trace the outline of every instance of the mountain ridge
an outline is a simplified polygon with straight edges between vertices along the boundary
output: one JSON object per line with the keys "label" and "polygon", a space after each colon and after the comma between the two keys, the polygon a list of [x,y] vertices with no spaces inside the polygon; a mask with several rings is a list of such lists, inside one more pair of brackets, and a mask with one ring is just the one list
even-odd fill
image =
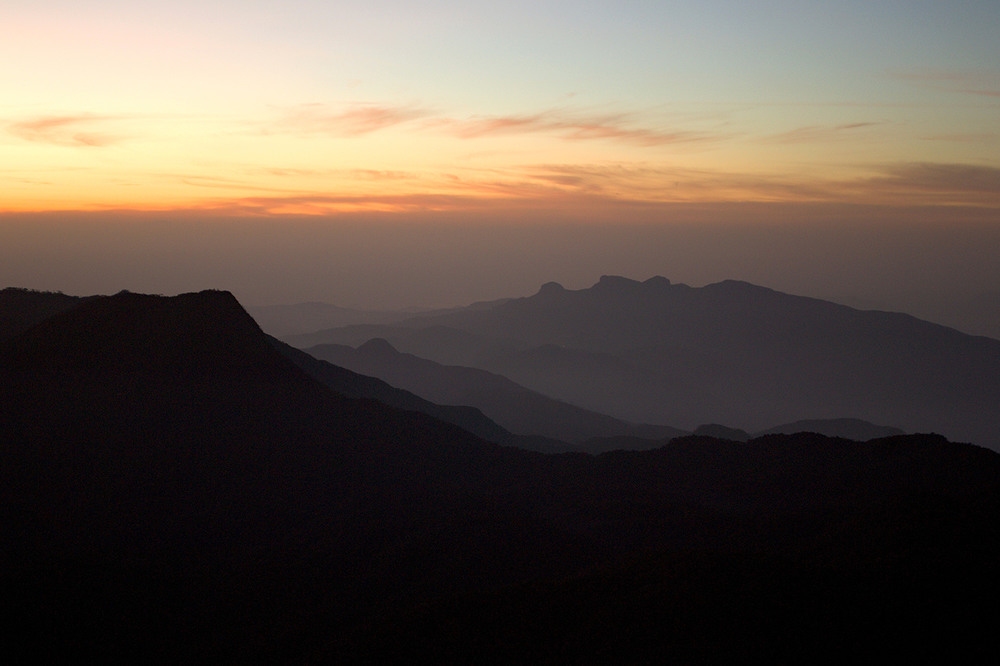
{"label": "mountain ridge", "polygon": [[400,352],[383,338],[373,338],[355,349],[347,346],[323,345],[306,349],[311,355],[364,374],[378,377],[393,385],[412,391],[433,402],[441,404],[472,404],[510,431],[523,435],[541,436],[577,444],[598,437],[638,435],[649,438],[663,438],[685,434],[682,430],[665,426],[629,423],[571,405],[519,386],[505,377],[476,368],[445,365]]}
{"label": "mountain ridge", "polygon": [[[800,659],[824,644],[836,656],[902,652],[895,636],[962,618],[962,645],[953,631],[927,632],[914,653],[974,653],[993,642],[992,618],[973,611],[1000,590],[994,566],[1000,550],[1000,454],[933,436],[903,436],[861,443],[815,435],[772,435],[742,443],[703,437],[677,438],[652,451],[546,455],[492,444],[432,417],[338,394],[286,359],[227,293],[204,292],[172,298],[122,294],[94,299],[0,343],[0,580],[14,648],[28,648],[39,661],[66,656],[122,660],[305,661],[326,658],[453,655],[464,662],[486,653],[523,661],[541,653],[576,661],[601,653],[639,660],[668,654],[697,656],[704,645],[720,658],[773,654],[777,647]],[[749,647],[731,630],[746,626],[808,628],[800,642],[772,631]],[[839,642],[874,623],[880,633],[856,644]],[[677,624],[676,618],[690,617],[691,599],[699,601],[695,621]],[[976,603],[956,606],[956,589]]]}
{"label": "mountain ridge", "polygon": [[901,313],[859,310],[818,299],[788,294],[734,280],[694,288],[655,278],[644,282],[607,276],[589,289],[569,290],[549,285],[532,296],[510,300],[490,309],[409,318],[389,327],[344,328],[289,340],[304,347],[325,343],[358,345],[374,337],[383,337],[399,350],[444,364],[473,366],[496,373],[543,394],[630,422],[670,423],[686,430],[713,420],[752,432],[783,423],[809,418],[857,418],[876,423],[891,423],[909,432],[942,432],[954,438],[1000,448],[1000,428],[990,414],[1000,392],[1000,340],[967,334]]}

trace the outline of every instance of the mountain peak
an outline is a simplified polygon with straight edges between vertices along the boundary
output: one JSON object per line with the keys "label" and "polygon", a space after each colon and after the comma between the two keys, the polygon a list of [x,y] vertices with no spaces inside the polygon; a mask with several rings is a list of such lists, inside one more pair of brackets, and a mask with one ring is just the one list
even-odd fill
{"label": "mountain peak", "polygon": [[542,285],[539,290],[537,295],[542,296],[561,294],[566,292],[566,290],[559,282],[551,281]]}
{"label": "mountain peak", "polygon": [[0,290],[0,340],[13,336],[52,316],[76,306],[85,301],[86,298],[66,295],[60,292],[49,292],[13,287]]}
{"label": "mountain peak", "polygon": [[693,431],[693,435],[709,437],[734,441],[746,442],[750,439],[750,435],[745,430],[712,423],[714,424],[704,424],[699,426]]}
{"label": "mountain peak", "polygon": [[730,292],[748,292],[752,291],[763,292],[773,292],[774,290],[742,280],[727,279],[719,282],[706,285],[705,289],[709,289],[722,290]]}
{"label": "mountain peak", "polygon": [[371,356],[378,356],[395,355],[399,353],[392,345],[389,341],[384,338],[372,338],[361,345],[356,349],[359,353]]}
{"label": "mountain peak", "polygon": [[598,291],[613,293],[640,293],[659,292],[672,286],[670,280],[662,276],[654,276],[642,282],[621,276],[611,275],[602,275],[598,283],[591,288]]}
{"label": "mountain peak", "polygon": [[641,284],[641,283],[635,280],[621,276],[609,275],[602,275],[597,284],[592,288],[597,289],[614,291],[618,292],[631,289]]}
{"label": "mountain peak", "polygon": [[[251,367],[263,367],[255,362],[261,359],[271,361],[274,354],[259,328],[229,291],[207,290],[172,297],[141,294],[124,291],[111,296],[94,297],[73,308],[45,320],[23,335],[8,342],[17,352],[18,363],[37,362],[55,372],[135,371],[147,374],[176,370],[205,375],[215,372],[239,372]],[[61,359],[59,368],[54,364],[56,357]]]}
{"label": "mountain peak", "polygon": [[665,288],[671,286],[671,281],[665,277],[656,275],[646,280],[642,283],[644,287],[653,288]]}

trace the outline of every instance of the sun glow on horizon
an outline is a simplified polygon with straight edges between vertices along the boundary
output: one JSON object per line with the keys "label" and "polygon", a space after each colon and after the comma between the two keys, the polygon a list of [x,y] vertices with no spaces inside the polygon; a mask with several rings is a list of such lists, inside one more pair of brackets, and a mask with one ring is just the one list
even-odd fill
{"label": "sun glow on horizon", "polygon": [[[410,212],[530,204],[585,211],[596,200],[630,203],[765,201],[1000,206],[1000,48],[985,24],[1000,22],[1000,7],[974,2],[926,6],[924,16],[907,4],[860,16],[846,0],[808,9],[780,0],[750,10],[739,3],[712,0],[695,9],[683,3],[593,3],[569,16],[558,1],[499,8],[476,2],[450,2],[434,9],[381,0],[364,9],[300,0],[278,9],[265,0],[173,4],[103,0],[83,6],[62,0],[16,1],[0,11],[0,68],[5,94],[0,109],[0,211],[201,209],[325,215],[362,210]],[[837,34],[852,34],[849,46]]]}

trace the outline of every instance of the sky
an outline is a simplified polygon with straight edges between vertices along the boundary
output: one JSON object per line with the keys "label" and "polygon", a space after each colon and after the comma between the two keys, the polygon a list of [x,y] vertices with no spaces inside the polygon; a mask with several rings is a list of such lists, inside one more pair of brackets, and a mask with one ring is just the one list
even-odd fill
{"label": "sky", "polygon": [[918,308],[956,288],[970,295],[1000,291],[1000,270],[993,266],[1000,217],[1000,5],[996,0],[937,2],[921,0],[604,1],[480,1],[192,0],[6,0],[0,7],[0,283],[78,293],[226,288],[254,304],[318,300],[365,307],[432,306],[529,293],[549,279],[583,288],[606,272],[696,282],[736,277],[808,295]]}

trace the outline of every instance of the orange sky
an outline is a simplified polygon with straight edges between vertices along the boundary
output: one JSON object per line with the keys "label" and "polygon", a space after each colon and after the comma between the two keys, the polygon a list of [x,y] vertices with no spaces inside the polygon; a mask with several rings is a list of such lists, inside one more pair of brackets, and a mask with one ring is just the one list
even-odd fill
{"label": "orange sky", "polygon": [[201,0],[192,2],[15,0],[0,8],[0,184],[0,211],[131,209],[323,214],[357,210],[400,211],[539,205],[586,212],[596,199],[647,203],[705,201],[809,201],[1000,206],[1000,51],[990,26],[1000,25],[1000,8],[994,3],[877,3],[879,11],[846,0],[819,5],[771,1],[749,10],[743,3],[578,3],[546,2],[496,6],[473,2],[445,2],[428,6],[383,0],[359,8],[338,3]]}
{"label": "orange sky", "polygon": [[226,288],[249,304],[319,300],[358,306],[448,305],[531,292],[549,279],[584,288],[606,272],[644,279],[656,274],[696,284],[730,277],[861,305],[927,312],[961,294],[1000,293],[1000,39],[1000,3],[990,0],[793,1],[673,0],[404,1],[237,0],[6,0],[0,11],[0,284],[88,293]]}

